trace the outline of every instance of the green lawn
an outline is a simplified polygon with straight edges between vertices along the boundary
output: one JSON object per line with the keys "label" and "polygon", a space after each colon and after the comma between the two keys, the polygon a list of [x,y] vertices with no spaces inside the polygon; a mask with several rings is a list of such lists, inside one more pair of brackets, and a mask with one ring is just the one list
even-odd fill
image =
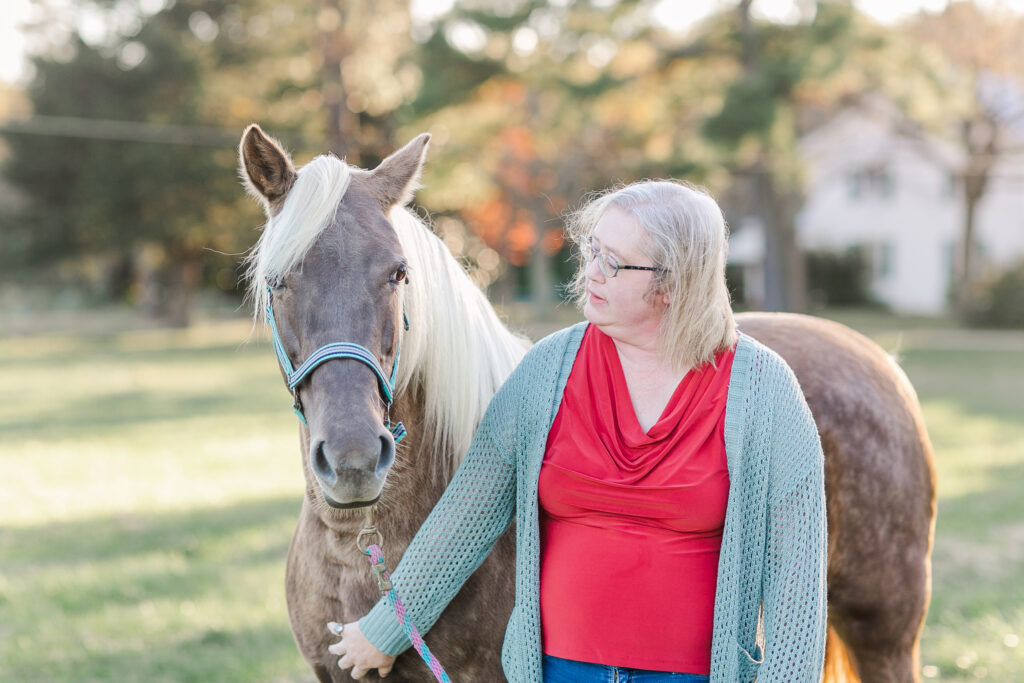
{"label": "green lawn", "polygon": [[[285,610],[283,584],[284,559],[303,490],[295,422],[270,349],[260,338],[248,343],[248,322],[207,323],[189,331],[138,330],[105,336],[50,333],[0,339],[0,681],[292,681],[312,679],[292,642]],[[1024,335],[947,331],[938,326],[862,315],[851,321],[898,355],[921,396],[939,468],[940,508],[934,560],[934,595],[923,647],[926,678],[937,680],[1020,680],[1024,667],[1024,517]]]}

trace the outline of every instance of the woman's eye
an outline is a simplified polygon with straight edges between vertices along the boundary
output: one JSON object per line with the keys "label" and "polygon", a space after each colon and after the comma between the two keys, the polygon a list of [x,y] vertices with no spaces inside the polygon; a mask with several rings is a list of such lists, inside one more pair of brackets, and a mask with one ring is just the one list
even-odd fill
{"label": "woman's eye", "polygon": [[392,274],[389,281],[393,284],[397,284],[402,282],[406,279],[407,275],[407,270],[406,266],[402,265]]}

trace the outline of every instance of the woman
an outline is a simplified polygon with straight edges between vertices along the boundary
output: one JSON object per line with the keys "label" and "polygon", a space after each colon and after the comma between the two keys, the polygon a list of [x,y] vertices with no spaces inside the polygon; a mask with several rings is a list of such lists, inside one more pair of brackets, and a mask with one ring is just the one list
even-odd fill
{"label": "woman", "polygon": [[[584,256],[573,287],[588,322],[555,333],[535,345],[492,400],[463,464],[399,564],[392,578],[420,632],[426,632],[514,517],[516,524],[516,596],[502,651],[502,664],[509,681],[584,681],[771,682],[819,681],[826,628],[826,532],[822,453],[816,428],[793,373],[778,355],[736,330],[724,277],[727,237],[721,209],[703,190],[672,181],[644,181],[598,196],[572,218],[570,229]],[[356,679],[374,667],[386,676],[397,654],[411,645],[383,599],[365,618],[344,627],[341,641],[329,648]]]}

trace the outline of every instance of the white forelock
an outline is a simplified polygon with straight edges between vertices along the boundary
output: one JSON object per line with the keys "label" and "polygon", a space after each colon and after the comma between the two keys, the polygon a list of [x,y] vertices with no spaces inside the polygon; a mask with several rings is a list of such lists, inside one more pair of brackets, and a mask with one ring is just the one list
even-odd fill
{"label": "white forelock", "polygon": [[300,263],[321,233],[331,224],[338,206],[348,187],[351,177],[350,167],[335,156],[320,155],[298,170],[297,177],[280,212],[269,220],[248,259],[249,294],[255,305],[254,315],[258,318],[264,315],[267,299],[265,284],[277,278],[282,278]]}

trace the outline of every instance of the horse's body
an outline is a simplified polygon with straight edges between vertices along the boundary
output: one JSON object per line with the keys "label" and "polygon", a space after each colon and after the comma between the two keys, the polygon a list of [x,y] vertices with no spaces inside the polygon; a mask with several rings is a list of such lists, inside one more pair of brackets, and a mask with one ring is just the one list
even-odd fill
{"label": "horse's body", "polygon": [[[437,238],[402,207],[416,181],[426,142],[422,135],[371,172],[353,171],[339,197],[320,197],[301,181],[286,155],[254,126],[242,137],[242,168],[251,190],[265,202],[270,221],[253,260],[254,292],[259,300],[264,280],[288,278],[273,299],[284,347],[296,363],[331,341],[356,341],[381,358],[392,359],[401,343],[401,363],[391,415],[404,420],[409,434],[397,451],[385,428],[376,379],[357,363],[326,363],[298,389],[309,424],[299,429],[307,491],[288,557],[287,596],[292,628],[300,650],[321,681],[351,680],[326,648],[336,639],[324,627],[328,621],[350,622],[364,615],[380,596],[366,558],[354,547],[363,514],[342,508],[372,503],[389,565],[393,568],[447,484],[491,395],[525,352],[526,344],[497,321],[492,309]],[[739,315],[741,329],[777,351],[795,371],[816,420],[825,450],[829,533],[829,622],[846,646],[845,653],[830,630],[826,680],[842,681],[843,672],[858,671],[864,681],[916,681],[917,641],[929,597],[929,558],[935,510],[931,452],[914,392],[900,370],[876,345],[843,326],[803,316]],[[502,681],[499,658],[505,625],[512,606],[514,546],[507,532],[431,629],[426,641],[455,681]],[[412,649],[400,655],[389,681],[424,681],[431,676]],[[296,215],[286,198],[299,194],[307,202],[337,206],[314,216]],[[289,230],[295,230],[306,243],[272,265]],[[401,289],[395,263],[404,255],[413,285]],[[398,322],[404,311],[411,329],[402,336]],[[374,284],[391,271],[390,288]],[[297,224],[320,223],[313,229]]]}
{"label": "horse's body", "polygon": [[737,316],[741,329],[779,353],[794,371],[817,424],[825,455],[826,495],[828,519],[828,606],[830,630],[826,659],[826,681],[902,682],[919,680],[918,640],[930,598],[930,557],[936,510],[932,451],[916,395],[902,370],[876,343],[838,323],[800,315],[752,313]]}

